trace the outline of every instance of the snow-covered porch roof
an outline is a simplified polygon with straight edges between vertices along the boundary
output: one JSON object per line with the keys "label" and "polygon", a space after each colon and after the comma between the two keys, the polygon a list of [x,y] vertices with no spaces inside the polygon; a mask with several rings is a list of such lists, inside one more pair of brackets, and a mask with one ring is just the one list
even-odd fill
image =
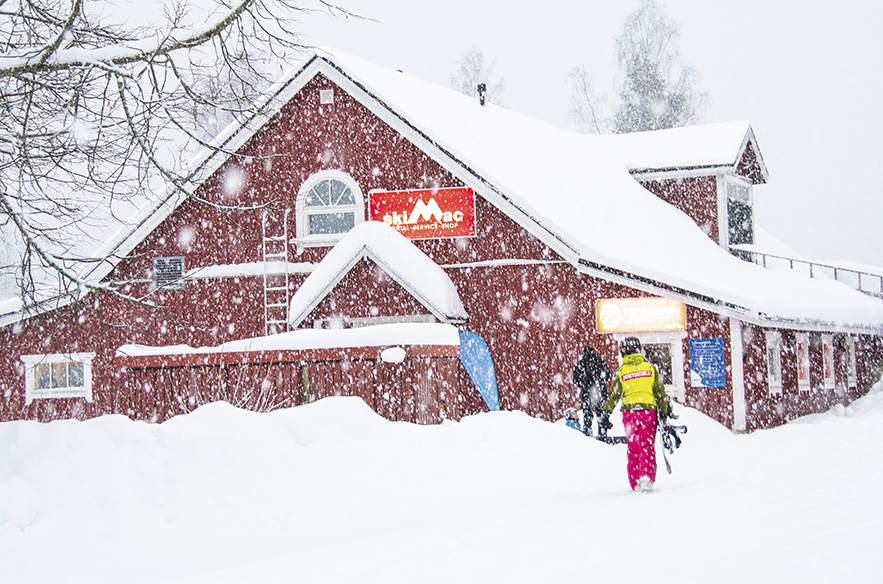
{"label": "snow-covered porch roof", "polygon": [[431,312],[439,321],[449,323],[463,322],[468,318],[468,314],[453,283],[443,269],[433,262],[429,257],[393,228],[377,221],[368,221],[357,225],[340,240],[326,255],[296,291],[290,302],[289,325],[295,329],[322,300],[362,258],[370,259]]}
{"label": "snow-covered porch roof", "polygon": [[334,330],[322,329],[303,329],[272,335],[232,341],[213,347],[191,347],[187,345],[178,345],[155,347],[133,344],[118,347],[115,360],[124,367],[171,367],[193,365],[215,365],[235,363],[273,363],[288,360],[295,361],[319,357],[326,359],[380,358],[383,348],[409,346],[407,353],[412,356],[459,356],[460,338],[455,326],[442,323],[393,323],[359,328]]}

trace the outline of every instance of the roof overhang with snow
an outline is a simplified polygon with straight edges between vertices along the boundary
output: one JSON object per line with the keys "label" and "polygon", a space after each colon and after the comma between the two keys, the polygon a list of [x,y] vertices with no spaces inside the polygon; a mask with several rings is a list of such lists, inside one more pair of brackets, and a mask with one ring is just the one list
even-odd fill
{"label": "roof overhang with snow", "polygon": [[296,329],[358,262],[366,258],[372,261],[425,307],[435,318],[444,323],[460,323],[468,320],[468,314],[453,283],[443,269],[392,227],[378,221],[368,221],[356,225],[328,252],[296,291],[290,302],[289,325]]}

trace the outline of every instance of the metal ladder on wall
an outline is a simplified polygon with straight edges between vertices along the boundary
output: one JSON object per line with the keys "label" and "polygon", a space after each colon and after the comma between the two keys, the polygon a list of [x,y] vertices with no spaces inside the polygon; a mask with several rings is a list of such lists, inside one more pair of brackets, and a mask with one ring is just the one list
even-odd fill
{"label": "metal ladder on wall", "polygon": [[[265,335],[277,334],[288,330],[289,303],[288,234],[288,223],[289,209],[286,209],[280,222],[277,214],[275,218],[270,210],[264,210],[262,221],[262,245],[265,321]],[[282,262],[283,266],[282,271],[269,271],[267,262]]]}

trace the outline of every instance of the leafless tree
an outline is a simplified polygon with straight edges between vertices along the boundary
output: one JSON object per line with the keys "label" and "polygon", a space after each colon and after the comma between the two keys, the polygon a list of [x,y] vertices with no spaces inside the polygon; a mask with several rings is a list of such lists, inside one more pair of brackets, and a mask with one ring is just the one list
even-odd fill
{"label": "leafless tree", "polygon": [[605,114],[606,100],[603,96],[599,96],[595,89],[594,82],[583,66],[578,66],[573,68],[567,76],[571,86],[570,117],[580,132],[587,133],[601,134],[608,133],[610,124],[609,117]]}
{"label": "leafless tree", "polygon": [[627,17],[621,34],[615,37],[616,56],[622,79],[620,88],[618,92],[620,103],[613,117],[614,131],[618,133],[655,130],[689,125],[697,121],[700,111],[708,96],[696,91],[697,73],[691,68],[682,65],[678,42],[680,32],[678,24],[669,18],[660,5],[653,0],[643,0],[638,9]]}
{"label": "leafless tree", "polygon": [[486,63],[483,52],[474,45],[462,55],[458,62],[458,69],[451,75],[450,82],[451,88],[463,94],[475,97],[480,97],[478,88],[481,83],[485,89],[484,98],[487,102],[503,106],[502,98],[504,91],[504,79],[495,77],[494,72],[495,62]]}
{"label": "leafless tree", "polygon": [[[6,247],[0,279],[13,270],[25,305],[40,300],[39,288],[51,274],[61,283],[61,290],[73,294],[94,287],[122,297],[117,289],[85,279],[82,267],[112,260],[108,257],[82,257],[78,243],[87,240],[109,213],[120,213],[151,188],[175,189],[193,198],[186,167],[179,163],[182,141],[204,147],[217,126],[247,113],[257,95],[279,71],[268,66],[298,51],[297,16],[307,10],[299,0],[181,0],[156,4],[162,9],[148,21],[129,26],[154,0],[127,3],[88,3],[84,0],[0,0],[0,149],[0,237]],[[324,0],[314,0],[314,9],[349,15],[345,10]]]}
{"label": "leafless tree", "polygon": [[698,75],[692,68],[682,65],[678,46],[679,26],[665,12],[663,7],[654,0],[642,0],[640,6],[626,18],[621,34],[614,37],[618,74],[615,93],[619,98],[609,113],[607,100],[598,94],[591,78],[582,66],[575,67],[567,76],[571,86],[570,116],[580,132],[593,133],[649,131],[689,125],[698,122],[709,96],[696,90]]}

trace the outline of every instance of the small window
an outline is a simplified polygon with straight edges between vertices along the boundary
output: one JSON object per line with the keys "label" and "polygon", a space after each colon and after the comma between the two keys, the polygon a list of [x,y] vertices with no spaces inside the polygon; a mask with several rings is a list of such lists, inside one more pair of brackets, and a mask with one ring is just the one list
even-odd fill
{"label": "small window", "polygon": [[185,288],[184,271],[184,257],[160,257],[153,260],[153,267],[155,290],[181,290]]}
{"label": "small window", "polygon": [[91,363],[95,355],[94,353],[76,353],[74,354],[36,355],[26,355],[21,357],[21,361],[25,364],[25,377],[26,403],[30,403],[35,399],[81,397],[92,402]]}
{"label": "small window", "polygon": [[770,394],[779,394],[782,390],[781,363],[781,337],[779,331],[766,331],[766,355],[767,381]]}
{"label": "small window", "polygon": [[835,385],[835,367],[834,360],[833,339],[833,335],[822,335],[823,376],[823,382],[825,389],[834,389]]}
{"label": "small window", "polygon": [[[736,245],[751,244],[755,243],[754,234],[753,209],[750,184],[729,180],[726,184],[727,192],[727,212],[728,242],[729,246]],[[751,261],[750,254],[744,251],[732,250],[733,254],[747,261]]]}
{"label": "small window", "polygon": [[803,391],[810,390],[810,368],[809,345],[808,333],[795,333],[796,357],[797,373],[798,389]]}
{"label": "small window", "polygon": [[298,197],[298,243],[310,243],[321,244],[335,241],[364,220],[364,203],[362,194],[355,182],[345,175],[334,171],[319,173],[306,181]]}

